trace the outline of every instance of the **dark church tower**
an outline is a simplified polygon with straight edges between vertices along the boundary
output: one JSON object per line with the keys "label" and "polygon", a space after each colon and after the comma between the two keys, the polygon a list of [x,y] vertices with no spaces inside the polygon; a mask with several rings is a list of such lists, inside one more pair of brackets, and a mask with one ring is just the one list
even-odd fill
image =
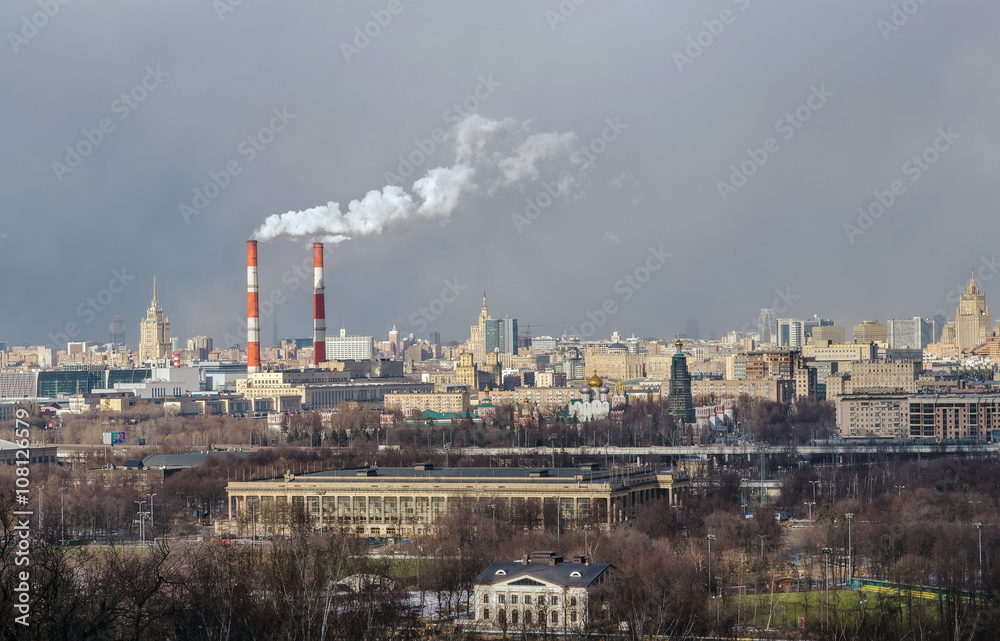
{"label": "dark church tower", "polygon": [[686,357],[682,350],[682,341],[678,338],[675,344],[677,350],[672,359],[671,370],[671,377],[667,402],[668,411],[679,424],[695,424],[695,416],[691,391],[691,380],[686,361]]}

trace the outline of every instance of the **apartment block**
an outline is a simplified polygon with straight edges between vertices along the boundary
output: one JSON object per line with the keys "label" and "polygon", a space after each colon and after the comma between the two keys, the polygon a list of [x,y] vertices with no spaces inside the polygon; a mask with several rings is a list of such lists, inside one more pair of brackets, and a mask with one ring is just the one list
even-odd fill
{"label": "apartment block", "polygon": [[[791,379],[753,380],[723,380],[705,379],[703,380],[692,380],[691,385],[692,396],[711,395],[721,399],[738,397],[745,394],[753,398],[785,403],[790,402],[795,398],[796,390],[795,381]],[[669,391],[669,382],[662,382],[661,387],[661,398],[666,398]]]}
{"label": "apartment block", "polygon": [[907,396],[903,394],[895,395],[879,394],[877,395],[849,395],[840,397],[837,402],[837,425],[843,438],[903,438],[908,437]]}
{"label": "apartment block", "polygon": [[908,424],[910,437],[938,440],[966,439],[990,436],[991,432],[1000,429],[1000,395],[969,395],[947,394],[948,395],[911,397],[909,401]]}
{"label": "apartment block", "polygon": [[384,399],[384,406],[386,410],[397,409],[405,413],[410,412],[421,412],[427,410],[442,413],[467,412],[470,408],[470,395],[468,391],[456,392],[408,393],[386,393]]}
{"label": "apartment block", "polygon": [[912,394],[917,392],[917,380],[923,367],[920,362],[866,362],[850,364],[849,370],[851,375],[851,389],[853,393],[876,391],[894,392],[895,391]]}

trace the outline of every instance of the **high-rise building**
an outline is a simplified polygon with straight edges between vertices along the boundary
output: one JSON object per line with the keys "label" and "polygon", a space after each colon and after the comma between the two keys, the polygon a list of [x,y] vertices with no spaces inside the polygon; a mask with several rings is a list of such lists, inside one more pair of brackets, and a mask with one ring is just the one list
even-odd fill
{"label": "high-rise building", "polygon": [[353,335],[347,335],[346,330],[342,327],[338,336],[326,336],[325,342],[326,346],[326,356],[328,360],[372,360],[374,353],[374,340],[373,336]]}
{"label": "high-rise building", "polygon": [[886,340],[890,349],[922,349],[933,342],[934,330],[934,321],[917,316],[910,319],[888,319],[886,327]]}
{"label": "high-rise building", "polygon": [[484,334],[484,355],[500,351],[500,323],[499,319],[494,319],[488,318],[483,321]]}
{"label": "high-rise building", "polygon": [[830,319],[822,319],[815,315],[810,319],[806,319],[802,321],[803,325],[803,341],[804,343],[806,338],[812,335],[813,331],[817,328],[834,326],[834,321]]}
{"label": "high-rise building", "polygon": [[486,353],[488,352],[486,344],[486,321],[491,319],[487,306],[486,295],[484,291],[482,307],[476,324],[470,328],[470,336],[469,345],[474,361],[478,363],[484,362]]}
{"label": "high-rise building", "polygon": [[676,352],[673,357],[671,367],[671,379],[669,383],[669,392],[667,400],[668,411],[679,424],[692,424],[696,421],[691,390],[691,378],[687,366],[686,354],[682,351],[683,343],[678,338],[675,344]]}
{"label": "high-rise building", "polygon": [[518,355],[518,326],[517,319],[507,318],[499,319],[499,348],[501,353],[514,355]]}
{"label": "high-rise building", "polygon": [[139,362],[152,359],[169,358],[173,352],[170,334],[170,323],[169,318],[165,317],[163,310],[160,306],[157,298],[156,277],[154,272],[153,279],[153,297],[145,318],[140,320]]}
{"label": "high-rise building", "polygon": [[389,334],[389,341],[392,345],[392,353],[394,357],[400,357],[402,354],[402,347],[398,330],[394,324]]}
{"label": "high-rise building", "polygon": [[985,294],[981,293],[973,275],[964,293],[960,295],[960,299],[955,318],[956,340],[961,350],[970,350],[984,343],[990,335],[992,323],[989,308],[986,303]]}
{"label": "high-rise building", "polygon": [[804,343],[805,336],[804,325],[804,321],[797,319],[778,319],[777,324],[777,346],[794,349],[800,349]]}
{"label": "high-rise building", "polygon": [[776,338],[777,328],[775,312],[772,308],[762,308],[758,320],[758,340],[763,345],[767,345],[776,343]]}
{"label": "high-rise building", "polygon": [[554,351],[558,344],[558,339],[551,336],[540,336],[532,338],[531,349],[535,352],[547,352]]}
{"label": "high-rise building", "polygon": [[124,335],[124,323],[119,315],[114,315],[109,323],[109,327],[110,341],[114,347],[122,346],[125,342]]}
{"label": "high-rise building", "polygon": [[822,345],[827,343],[832,344],[843,344],[845,340],[845,334],[844,327],[832,325],[826,326],[819,326],[812,329],[808,343]]}
{"label": "high-rise building", "polygon": [[68,356],[84,354],[87,352],[87,343],[84,341],[72,341],[67,343],[66,351]]}
{"label": "high-rise building", "polygon": [[440,347],[441,341],[440,333],[436,331],[431,331],[429,338],[429,342],[433,345]]}
{"label": "high-rise building", "polygon": [[877,320],[863,320],[861,324],[854,326],[853,330],[855,343],[884,343],[886,340],[886,327]]}
{"label": "high-rise building", "polygon": [[213,338],[204,335],[200,335],[188,340],[188,351],[192,352],[195,358],[203,361],[208,359],[208,356],[213,349]]}

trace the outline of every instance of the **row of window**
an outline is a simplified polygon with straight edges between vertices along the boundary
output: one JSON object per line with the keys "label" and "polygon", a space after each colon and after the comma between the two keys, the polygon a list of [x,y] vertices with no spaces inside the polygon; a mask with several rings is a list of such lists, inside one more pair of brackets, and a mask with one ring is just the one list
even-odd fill
{"label": "row of window", "polygon": [[[539,610],[536,615],[530,610],[523,610],[523,624],[526,626],[531,626],[535,620],[540,624],[545,622],[546,614],[544,610]],[[501,626],[506,626],[508,623],[507,609],[501,608],[497,611],[496,623]],[[515,609],[510,611],[510,617],[509,624],[513,626],[519,625],[522,617],[520,611]],[[548,615],[548,620],[550,624],[558,625],[560,618],[559,610],[552,610]],[[572,610],[567,613],[567,618],[569,623],[574,624],[578,622],[578,615],[576,610]],[[491,620],[491,611],[489,607],[484,607],[481,611],[481,618],[488,621]]]}
{"label": "row of window", "polygon": [[[532,594],[515,594],[509,594],[509,600],[510,604],[519,604],[519,598],[523,598],[523,604],[528,605],[532,603]],[[556,606],[560,604],[558,595],[548,595],[548,605]],[[496,604],[507,604],[507,595],[503,593],[497,593],[496,598]],[[546,595],[541,594],[537,596],[537,605],[546,606]],[[484,592],[482,596],[482,601],[485,605],[490,603],[490,592]],[[577,607],[577,596],[571,596],[569,602],[570,607]]]}

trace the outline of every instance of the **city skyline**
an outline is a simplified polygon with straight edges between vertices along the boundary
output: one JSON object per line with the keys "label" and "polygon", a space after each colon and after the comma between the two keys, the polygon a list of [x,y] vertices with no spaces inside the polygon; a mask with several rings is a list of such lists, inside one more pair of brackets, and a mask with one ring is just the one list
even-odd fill
{"label": "city skyline", "polygon": [[[893,7],[856,3],[805,10],[795,3],[724,3],[720,6],[579,7],[570,15],[536,4],[404,7],[385,27],[371,22],[373,7],[312,7],[291,21],[282,7],[242,5],[221,15],[202,3],[187,2],[147,11],[115,6],[58,15],[0,61],[0,71],[23,96],[0,107],[7,122],[18,122],[7,143],[20,151],[0,163],[7,222],[0,225],[0,268],[29,276],[8,279],[0,333],[10,342],[45,343],[69,323],[81,325],[83,336],[103,338],[112,313],[130,320],[148,304],[148,275],[156,269],[174,335],[223,335],[242,325],[242,244],[269,216],[334,201],[344,204],[395,183],[408,191],[419,176],[455,160],[446,133],[470,114],[529,124],[530,132],[574,135],[569,152],[508,188],[461,200],[445,225],[417,220],[404,231],[354,240],[326,249],[328,318],[378,334],[395,323],[402,333],[425,334],[408,319],[457,279],[467,290],[426,329],[457,338],[468,323],[466,293],[487,289],[503,310],[554,335],[581,324],[608,299],[620,309],[609,323],[642,335],[671,335],[697,317],[703,336],[739,327],[783,290],[800,297],[789,315],[819,314],[845,320],[951,313],[950,292],[964,285],[970,265],[994,276],[1000,265],[988,240],[998,224],[989,213],[997,199],[996,69],[995,12],[990,7],[924,7],[902,25],[886,30]],[[260,287],[286,295],[277,317],[280,335],[309,336],[309,278],[291,289],[311,238],[262,243]],[[520,43],[515,54],[499,56],[464,24],[490,24],[493,37]],[[640,288],[615,284],[644,267],[651,249],[670,255]],[[117,272],[134,278],[92,317],[84,301],[98,297]],[[24,10],[12,5],[0,16],[16,34]],[[91,48],[91,39],[110,30],[119,35]],[[563,178],[574,187],[567,198],[558,195]],[[131,343],[138,335],[134,321],[126,321]],[[553,47],[578,54],[552,58]]]}
{"label": "city skyline", "polygon": [[[803,306],[798,303],[802,296],[789,290],[775,292],[776,297],[772,305],[778,305],[786,311],[782,313],[775,312],[775,319],[804,319],[830,317],[837,326],[845,328],[845,338],[849,343],[854,337],[847,332],[863,321],[872,320],[886,321],[893,320],[906,320],[919,316],[937,322],[939,314],[944,316],[943,322],[935,329],[939,335],[943,326],[949,323],[954,324],[956,310],[969,284],[967,281],[949,291],[945,299],[945,305],[950,306],[938,308],[933,316],[902,313],[892,316],[877,318],[871,315],[865,315],[853,321],[845,320],[837,314],[796,314]],[[661,333],[640,334],[633,330],[626,329],[617,322],[618,317],[614,315],[605,315],[606,321],[598,327],[592,323],[597,331],[587,334],[580,332],[573,334],[566,330],[571,329],[567,324],[560,332],[544,331],[533,332],[533,336],[551,336],[557,338],[564,336],[578,336],[583,339],[592,340],[610,339],[616,330],[645,339],[660,339],[669,341],[672,336],[679,335],[688,339],[715,340],[721,339],[731,332],[739,332],[745,336],[758,333],[760,326],[760,313],[766,309],[774,311],[774,307],[763,307],[747,317],[748,321],[728,327],[723,327],[721,332],[710,335],[691,336],[683,329],[665,330]],[[299,335],[283,332],[263,341],[263,345],[270,346],[272,342],[293,338],[304,338],[312,335],[312,326],[311,309],[312,301],[310,288],[308,303],[310,307],[304,310],[293,310],[290,303],[283,302],[279,305],[264,305],[261,313],[262,319],[262,328],[266,329],[273,320],[277,310],[282,310],[290,316],[298,312],[307,316],[308,331]],[[224,334],[228,337],[216,336],[201,327],[196,327],[189,333],[174,332],[174,336],[185,342],[189,339],[198,336],[212,336],[216,342],[217,348],[228,348],[238,345],[245,348],[246,342],[245,327],[237,328],[233,322],[227,325]],[[107,330],[103,338],[99,337],[100,331],[95,321],[95,336],[89,337],[80,332],[72,335],[62,328],[56,332],[52,332],[47,341],[38,344],[59,349],[68,341],[82,341],[92,345],[101,345],[108,342]],[[431,335],[436,332],[441,333],[443,342],[456,341],[460,343],[468,339],[468,324],[464,331],[458,330],[453,335],[445,333],[433,325],[421,320],[421,327],[424,331],[399,332],[404,336],[412,334],[415,339],[429,340]],[[136,323],[136,330],[131,330],[126,322],[125,327],[125,344],[138,350],[141,340],[137,334],[141,328],[141,323]],[[390,334],[396,330],[396,323],[384,323],[391,328],[383,332],[366,327],[354,333],[365,334],[377,337]],[[472,287],[456,288],[453,282],[450,288],[445,282],[445,290],[450,289],[455,295],[452,299],[455,308],[459,306],[459,295]],[[304,270],[287,272],[283,277],[291,273],[294,283],[306,278],[312,278],[311,267],[308,273]],[[972,275],[979,290],[988,300],[989,294],[983,286],[983,280],[976,277],[976,270],[972,270]],[[34,345],[35,343],[0,336],[0,339],[11,345]],[[516,326],[517,317],[526,316],[530,321],[531,313],[514,312],[505,312],[501,315],[504,319],[514,314]],[[410,317],[422,314],[419,318],[433,317],[433,313],[422,307]],[[334,330],[349,326],[356,326],[341,320]],[[272,296],[277,292],[284,296],[284,290],[278,288],[270,290]],[[479,313],[485,311],[485,293]],[[449,310],[453,307],[441,301],[440,296],[437,300]],[[169,304],[167,308],[160,309],[161,314],[170,313]],[[109,313],[109,320],[115,316],[124,316],[116,311],[113,315]],[[467,310],[453,309],[452,314],[458,314]],[[304,324],[301,318],[296,318],[296,323],[300,325]],[[262,301],[265,297],[266,290],[262,289]],[[56,341],[55,338],[63,339],[67,336],[69,340]],[[149,314],[149,304],[143,307]],[[88,314],[94,307],[86,307]],[[89,300],[80,305],[91,305]],[[992,277],[988,271],[986,281]],[[245,324],[245,312],[241,323]],[[584,329],[590,326],[580,325]],[[990,329],[986,329],[988,337]],[[299,288],[306,287],[303,283]],[[76,323],[78,329],[81,324]],[[690,326],[690,317],[687,321]],[[95,300],[96,305],[101,305]],[[463,322],[458,320],[459,325]]]}

